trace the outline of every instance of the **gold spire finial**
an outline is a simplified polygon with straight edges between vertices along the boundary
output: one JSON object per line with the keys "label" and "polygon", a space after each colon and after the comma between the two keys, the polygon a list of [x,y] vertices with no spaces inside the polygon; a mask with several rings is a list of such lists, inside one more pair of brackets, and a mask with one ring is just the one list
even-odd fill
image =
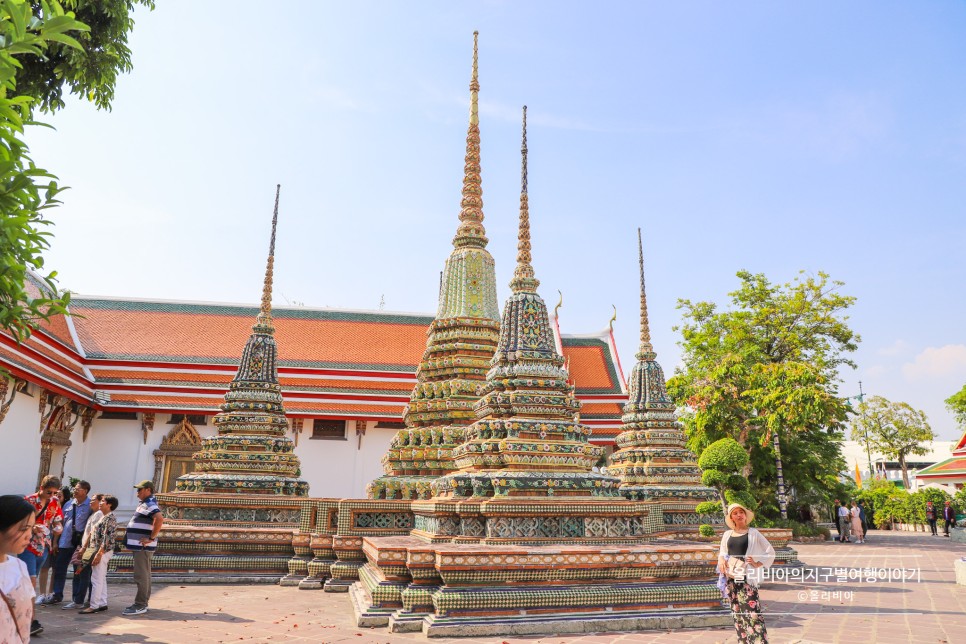
{"label": "gold spire finial", "polygon": [[531,252],[527,182],[527,157],[528,151],[526,137],[526,117],[527,107],[523,107],[522,148],[521,146],[522,168],[519,225],[517,263],[513,278],[509,284],[514,293],[525,292],[535,293],[540,281],[535,278],[534,270],[531,264]]}
{"label": "gold spire finial", "polygon": [[469,89],[471,93],[470,112],[470,118],[469,120],[471,125],[478,125],[479,121],[478,114],[478,93],[480,88],[478,78],[478,31],[474,31],[474,41],[471,80]]}
{"label": "gold spire finial", "polygon": [[478,31],[475,31],[470,89],[470,110],[466,146],[463,186],[459,227],[453,241],[454,247],[458,248],[465,247],[485,248],[488,242],[482,222],[484,217],[482,209],[483,205],[482,197],[480,155],[480,138],[478,108],[479,83],[478,78]]}
{"label": "gold spire finial", "polygon": [[257,323],[260,326],[272,327],[271,309],[274,255],[276,236],[280,190],[280,184],[277,185],[273,216],[269,251],[264,281],[260,310]]}
{"label": "gold spire finial", "polygon": [[654,356],[654,352],[650,336],[645,287],[644,265],[641,233],[641,229],[638,227],[639,255],[640,279],[640,346],[638,356],[640,360],[643,355],[648,354],[651,360]]}

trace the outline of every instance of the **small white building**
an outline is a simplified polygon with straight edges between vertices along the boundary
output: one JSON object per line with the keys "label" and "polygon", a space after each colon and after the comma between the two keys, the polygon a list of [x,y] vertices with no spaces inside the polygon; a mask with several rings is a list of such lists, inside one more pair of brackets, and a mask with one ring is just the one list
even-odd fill
{"label": "small white building", "polygon": [[[856,480],[856,471],[863,482],[874,478],[884,478],[895,482],[901,486],[903,482],[902,470],[897,460],[891,459],[873,450],[869,454],[863,442],[853,441],[843,441],[842,452],[848,468],[841,476]],[[956,441],[932,441],[925,444],[929,451],[923,455],[910,455],[907,459],[907,464],[911,490],[914,491],[930,482],[917,476],[919,472],[950,458],[951,452],[956,445]]]}

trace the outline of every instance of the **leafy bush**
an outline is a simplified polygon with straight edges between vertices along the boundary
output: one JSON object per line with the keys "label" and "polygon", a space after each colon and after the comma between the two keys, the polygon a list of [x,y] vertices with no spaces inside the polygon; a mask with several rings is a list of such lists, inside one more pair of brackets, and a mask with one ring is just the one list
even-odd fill
{"label": "leafy bush", "polygon": [[701,480],[703,485],[715,488],[726,487],[728,484],[728,474],[716,469],[708,469],[704,471],[703,470]]}
{"label": "leafy bush", "polygon": [[757,507],[757,503],[751,493],[744,490],[725,490],[725,497],[729,505],[732,503],[738,503],[747,508],[754,511]]}
{"label": "leafy bush", "polygon": [[710,525],[706,524],[702,524],[699,528],[699,535],[706,537],[712,537],[716,534],[714,528]]}
{"label": "leafy bush", "polygon": [[942,508],[947,500],[953,501],[953,497],[943,490],[936,488],[927,488],[911,493],[888,480],[876,480],[867,488],[856,494],[856,498],[865,501],[867,517],[871,513],[877,526],[881,527],[893,523],[926,524],[926,503],[931,501],[936,509],[937,515],[941,520]]}
{"label": "leafy bush", "polygon": [[725,472],[736,472],[742,469],[748,462],[748,455],[738,442],[730,438],[724,438],[710,444],[702,453],[698,461],[699,467],[703,470],[713,469]]}
{"label": "leafy bush", "polygon": [[724,513],[720,503],[716,501],[707,501],[698,504],[695,508],[695,512],[698,514],[714,514],[721,515]]}
{"label": "leafy bush", "polygon": [[727,487],[733,490],[743,491],[749,489],[749,482],[745,477],[739,474],[733,474],[727,477]]}

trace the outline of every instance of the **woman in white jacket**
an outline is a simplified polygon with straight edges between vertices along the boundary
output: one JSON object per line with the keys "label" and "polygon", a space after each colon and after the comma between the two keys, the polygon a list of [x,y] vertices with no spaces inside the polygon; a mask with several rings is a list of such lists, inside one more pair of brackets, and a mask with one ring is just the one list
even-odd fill
{"label": "woman in white jacket", "polygon": [[723,534],[719,550],[718,571],[727,578],[726,587],[739,643],[767,643],[767,636],[758,593],[758,586],[762,578],[762,572],[773,564],[776,551],[760,532],[748,525],[754,518],[754,512],[738,503],[728,505],[724,520],[730,529]]}

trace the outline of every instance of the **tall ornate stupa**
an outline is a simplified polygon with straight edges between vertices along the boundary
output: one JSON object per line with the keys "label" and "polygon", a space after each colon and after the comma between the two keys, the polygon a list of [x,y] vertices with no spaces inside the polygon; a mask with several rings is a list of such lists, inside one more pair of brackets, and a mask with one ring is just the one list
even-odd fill
{"label": "tall ornate stupa", "polygon": [[196,471],[178,478],[176,489],[179,492],[230,493],[308,496],[308,483],[300,478],[300,462],[293,452],[293,442],[285,435],[288,428],[277,371],[277,353],[271,307],[274,254],[280,186],[277,186],[270,244],[260,310],[250,337],[245,346],[237,373],[230,385],[220,412],[212,420],[219,434],[204,440],[202,448],[195,456]]}
{"label": "tall ornate stupa", "polygon": [[557,496],[580,497],[617,496],[617,479],[590,471],[603,454],[603,448],[589,443],[590,430],[575,419],[580,409],[561,356],[557,351],[545,303],[536,291],[539,284],[531,264],[531,252],[527,179],[526,112],[523,108],[522,168],[517,265],[510,283],[512,293],[504,309],[498,346],[475,409],[479,419],[466,430],[466,441],[454,450],[454,459],[459,471],[441,478],[434,485],[435,496],[442,498],[481,496]]}
{"label": "tall ornate stupa", "polygon": [[710,519],[694,514],[694,508],[699,502],[717,499],[715,491],[702,485],[696,457],[686,446],[686,439],[675,412],[675,406],[668,396],[663,372],[651,342],[646,298],[642,244],[638,228],[640,276],[640,346],[636,356],[637,361],[630,374],[629,399],[623,410],[622,431],[616,438],[618,450],[611,455],[608,472],[620,477],[620,492],[631,500],[658,501],[664,509],[664,523],[669,531],[681,526],[695,526]]}
{"label": "tall ornate stupa", "polygon": [[470,94],[470,109],[459,227],[453,240],[454,249],[446,261],[442,276],[437,314],[428,331],[427,347],[417,370],[417,383],[404,414],[406,427],[397,433],[383,459],[385,475],[368,485],[368,497],[376,499],[424,499],[430,497],[430,485],[436,478],[453,471],[453,449],[463,441],[465,427],[474,420],[473,404],[480,398],[477,390],[484,380],[489,362],[499,339],[499,313],[497,304],[494,260],[486,248],[488,242],[483,224],[478,105],[478,33],[474,31],[474,44]]}
{"label": "tall ornate stupa", "polygon": [[659,503],[622,498],[618,478],[592,472],[604,449],[588,442],[590,430],[578,421],[580,405],[555,342],[531,262],[527,176],[526,111],[524,107],[522,180],[517,263],[501,322],[499,343],[475,409],[478,420],[465,429],[466,440],[452,452],[457,470],[433,481],[433,499],[409,501],[415,524],[409,535],[361,535],[359,546],[366,559],[350,592],[358,626],[388,625],[390,632],[421,630],[428,636],[571,633],[720,624],[727,619],[714,580],[715,546],[696,543],[651,541],[664,526]]}

